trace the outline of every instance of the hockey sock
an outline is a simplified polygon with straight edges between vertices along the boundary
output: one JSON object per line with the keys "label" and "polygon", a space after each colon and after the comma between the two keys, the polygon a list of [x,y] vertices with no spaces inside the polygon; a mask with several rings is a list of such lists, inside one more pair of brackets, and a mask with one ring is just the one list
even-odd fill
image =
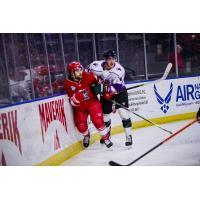
{"label": "hockey sock", "polygon": [[127,136],[131,135],[131,127],[132,129],[131,119],[129,118],[130,119],[122,120],[123,128],[124,126],[125,135]]}

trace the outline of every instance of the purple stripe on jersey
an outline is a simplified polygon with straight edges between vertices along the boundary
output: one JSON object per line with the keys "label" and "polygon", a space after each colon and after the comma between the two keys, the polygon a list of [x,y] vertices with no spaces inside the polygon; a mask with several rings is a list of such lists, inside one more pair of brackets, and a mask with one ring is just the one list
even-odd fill
{"label": "purple stripe on jersey", "polygon": [[125,90],[125,86],[123,84],[119,84],[117,83],[112,85],[116,90],[117,92],[121,92],[121,91]]}

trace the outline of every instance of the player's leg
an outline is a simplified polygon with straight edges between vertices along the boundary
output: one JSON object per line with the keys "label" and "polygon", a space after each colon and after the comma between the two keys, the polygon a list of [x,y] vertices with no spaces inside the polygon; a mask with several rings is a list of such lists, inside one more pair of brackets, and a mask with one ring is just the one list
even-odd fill
{"label": "player's leg", "polygon": [[[113,103],[107,100],[102,97],[100,98],[101,106],[103,111],[104,117],[104,122],[106,127],[109,131],[109,132],[111,136],[111,120],[110,113],[112,113],[112,109]],[[101,138],[100,143],[103,143],[103,141]]]}
{"label": "player's leg", "polygon": [[128,146],[132,145],[132,136],[131,134],[132,130],[131,132],[132,126],[132,121],[131,123],[130,113],[126,110],[123,108],[119,108],[118,111],[120,116],[122,120],[122,123],[126,137],[126,140],[125,145]]}
{"label": "player's leg", "polygon": [[83,136],[83,146],[87,148],[89,146],[90,140],[90,135],[88,130],[88,126],[87,122],[88,114],[87,112],[79,111],[80,110],[75,110],[74,113],[74,118],[76,126],[78,130]]}
{"label": "player's leg", "polygon": [[111,131],[111,119],[110,114],[105,114],[103,115],[104,117],[104,123],[109,132]]}
{"label": "player's leg", "polygon": [[[132,124],[131,119],[130,112],[121,107],[116,105],[116,108],[118,108],[118,110],[120,117],[122,121],[122,123],[124,130],[126,138],[126,140],[125,145],[128,146],[132,145],[132,134],[131,136],[132,128]],[[115,99],[116,102],[123,105],[124,106],[128,108],[128,94],[126,90],[125,92],[118,94]]]}
{"label": "player's leg", "polygon": [[101,136],[102,141],[108,148],[112,146],[113,145],[111,141],[110,140],[110,133],[109,135],[110,130],[105,126],[104,122],[102,109],[101,104],[99,101],[100,100],[95,100],[91,105],[89,109],[89,112],[91,119],[92,122],[97,129]]}

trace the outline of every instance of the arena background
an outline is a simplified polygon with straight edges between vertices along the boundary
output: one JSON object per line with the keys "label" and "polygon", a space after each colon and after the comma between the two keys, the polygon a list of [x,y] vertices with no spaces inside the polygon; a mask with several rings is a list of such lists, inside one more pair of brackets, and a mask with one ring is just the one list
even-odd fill
{"label": "arena background", "polygon": [[56,95],[63,93],[63,87],[62,82],[66,75],[66,65],[71,61],[76,60],[80,61],[85,68],[93,61],[97,59],[103,59],[103,52],[108,49],[116,50],[118,61],[126,68],[126,83],[131,83],[155,79],[161,76],[169,61],[173,63],[173,68],[170,76],[171,78],[196,76],[200,74],[200,53],[200,34],[164,33],[74,33],[47,33],[43,34],[37,33],[19,33],[0,33],[0,106],[3,106]]}

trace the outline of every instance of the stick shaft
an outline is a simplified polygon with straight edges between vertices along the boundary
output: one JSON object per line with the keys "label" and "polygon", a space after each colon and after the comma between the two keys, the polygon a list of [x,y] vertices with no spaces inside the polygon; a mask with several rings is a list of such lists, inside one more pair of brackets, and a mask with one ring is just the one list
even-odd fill
{"label": "stick shaft", "polygon": [[149,85],[153,83],[157,83],[166,79],[172,67],[172,65],[170,62],[167,66],[163,75],[161,78],[151,82],[141,84],[127,88],[126,90],[128,90],[140,87],[147,85]]}
{"label": "stick shaft", "polygon": [[170,133],[168,134],[172,134],[172,132],[164,128],[163,128],[157,124],[153,122],[138,114],[132,111],[126,107],[117,102],[114,101],[110,99],[108,100],[116,104],[117,105],[118,105],[126,110],[139,117],[143,119],[153,125],[154,125],[164,131]]}

